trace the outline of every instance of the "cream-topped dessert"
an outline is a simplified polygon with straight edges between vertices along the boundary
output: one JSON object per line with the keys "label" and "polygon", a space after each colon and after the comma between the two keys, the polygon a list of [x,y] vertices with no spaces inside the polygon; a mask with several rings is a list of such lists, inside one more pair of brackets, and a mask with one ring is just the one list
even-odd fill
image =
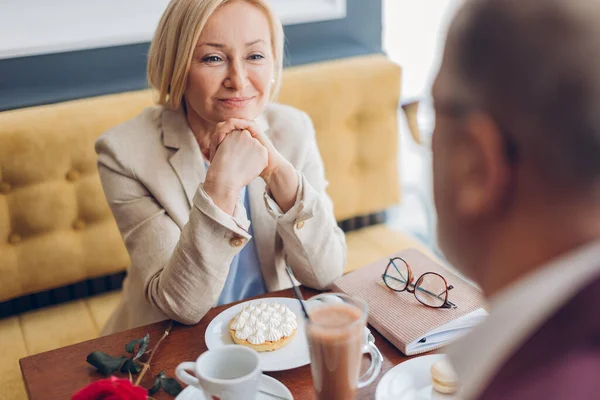
{"label": "cream-topped dessert", "polygon": [[241,311],[232,318],[229,325],[229,331],[235,343],[250,347],[260,352],[273,351],[281,348],[288,344],[294,336],[298,327],[297,315],[284,305],[279,303],[272,302],[261,302],[257,304],[247,303]]}

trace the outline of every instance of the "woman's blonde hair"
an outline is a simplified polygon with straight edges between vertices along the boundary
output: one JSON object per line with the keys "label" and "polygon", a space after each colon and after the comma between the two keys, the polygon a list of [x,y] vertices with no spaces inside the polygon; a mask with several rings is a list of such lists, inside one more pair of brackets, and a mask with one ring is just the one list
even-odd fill
{"label": "woman's blonde hair", "polygon": [[232,1],[245,1],[261,9],[269,20],[271,35],[272,52],[274,61],[274,82],[272,86],[270,96],[272,100],[276,97],[279,90],[283,64],[284,46],[283,28],[279,19],[271,9],[265,0],[172,0],[161,18],[150,47],[148,58],[147,75],[149,84],[158,94],[157,103],[171,109],[177,109],[182,106],[183,96],[194,50],[200,35],[211,15],[222,6]]}

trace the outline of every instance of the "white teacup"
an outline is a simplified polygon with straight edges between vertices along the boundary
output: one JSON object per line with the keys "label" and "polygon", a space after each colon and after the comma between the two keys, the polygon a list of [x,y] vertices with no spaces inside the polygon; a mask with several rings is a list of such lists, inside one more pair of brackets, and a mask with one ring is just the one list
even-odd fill
{"label": "white teacup", "polygon": [[[230,345],[207,351],[200,355],[195,362],[183,362],[176,367],[176,376],[183,382],[204,391],[207,397],[211,399],[216,398],[222,400],[254,399],[257,393],[262,373],[260,367],[259,357],[257,352],[250,348],[238,345]],[[194,377],[187,372],[194,372]]]}

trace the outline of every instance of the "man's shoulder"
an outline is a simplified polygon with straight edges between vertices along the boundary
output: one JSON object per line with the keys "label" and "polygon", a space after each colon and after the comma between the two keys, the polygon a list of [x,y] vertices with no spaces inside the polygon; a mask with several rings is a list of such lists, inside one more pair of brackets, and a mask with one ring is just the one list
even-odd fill
{"label": "man's shoulder", "polygon": [[494,377],[480,399],[498,399],[502,398],[521,399],[542,398],[546,399],[589,398],[591,393],[600,397],[600,379],[597,371],[600,371],[600,318],[596,317],[600,308],[600,276],[596,276],[558,310],[511,356]]}
{"label": "man's shoulder", "polygon": [[493,381],[479,398],[481,400],[492,400],[501,399],[524,400],[537,399],[552,400],[575,399],[594,399],[600,397],[600,380],[598,376],[600,369],[600,346],[591,344],[579,344],[574,346],[566,344],[564,348],[547,348],[547,352],[556,353],[551,359],[540,360],[529,364],[526,370],[515,365],[507,364],[504,368],[510,370],[501,372]]}

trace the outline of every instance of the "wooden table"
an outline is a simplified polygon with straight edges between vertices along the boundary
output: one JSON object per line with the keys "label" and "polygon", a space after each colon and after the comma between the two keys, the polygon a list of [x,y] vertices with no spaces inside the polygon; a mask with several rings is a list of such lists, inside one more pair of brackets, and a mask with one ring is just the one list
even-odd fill
{"label": "wooden table", "polygon": [[[163,321],[39,354],[20,359],[20,364],[26,388],[31,400],[68,400],[76,391],[90,383],[104,377],[86,362],[86,357],[90,352],[98,350],[116,356],[124,355],[124,345],[131,340],[143,337],[147,333],[151,334],[150,348],[158,342],[169,322]],[[151,371],[144,376],[141,385],[147,388],[152,386],[154,376],[162,370],[166,371],[167,375],[173,377],[176,365],[184,361],[193,361],[203,352],[207,350],[204,339],[205,330],[212,319],[232,304],[212,308],[197,325],[189,326],[175,324],[171,333],[162,343],[152,361]],[[293,394],[295,400],[314,399],[310,365],[291,370],[266,373],[285,384]],[[376,344],[384,358],[383,368],[378,378],[394,366],[408,359],[376,331],[371,329],[376,340]],[[360,390],[357,397],[361,399],[374,399],[378,380],[367,388]],[[289,289],[257,297],[293,297],[293,290]],[[162,390],[153,396],[156,400],[173,398]],[[303,297],[308,298],[319,293],[302,287]]]}

